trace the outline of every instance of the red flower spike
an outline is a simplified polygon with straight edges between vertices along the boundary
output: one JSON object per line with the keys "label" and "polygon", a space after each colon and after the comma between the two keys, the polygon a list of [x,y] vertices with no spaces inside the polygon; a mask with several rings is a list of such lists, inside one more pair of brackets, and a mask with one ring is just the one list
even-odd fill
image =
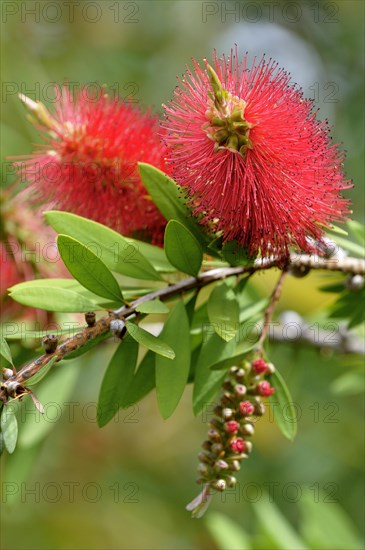
{"label": "red flower spike", "polygon": [[264,373],[265,372],[266,372],[268,367],[266,362],[263,359],[259,358],[261,359],[257,359],[252,362],[252,367],[256,373],[257,374],[259,375]]}
{"label": "red flower spike", "polygon": [[271,395],[275,392],[275,388],[272,387],[268,381],[261,381],[257,386],[257,393],[262,396],[267,397]]}
{"label": "red flower spike", "polygon": [[226,422],[224,426],[226,431],[229,433],[236,433],[239,427],[239,423],[236,421],[233,420],[231,421]]}
{"label": "red flower spike", "polygon": [[231,442],[230,447],[233,452],[237,454],[239,454],[245,451],[246,449],[246,445],[245,441],[241,438],[236,438]]}
{"label": "red flower spike", "polygon": [[150,113],[143,113],[137,108],[118,99],[112,99],[102,92],[93,98],[89,98],[86,87],[73,97],[66,86],[59,91],[55,114],[50,114],[42,104],[22,96],[22,100],[37,118],[38,128],[45,133],[46,143],[29,158],[16,163],[21,179],[29,181],[42,199],[53,202],[54,207],[71,212],[102,223],[125,235],[146,238],[158,244],[162,243],[166,222],[151,200],[139,177],[137,162],[146,162],[166,172],[165,149],[158,136],[158,119]]}
{"label": "red flower spike", "polygon": [[273,61],[264,57],[258,62],[248,63],[247,54],[240,63],[236,49],[228,58],[214,54],[213,68],[205,61],[206,71],[194,60],[193,71],[187,70],[175,91],[174,98],[165,108],[166,120],[163,125],[167,133],[165,140],[169,147],[168,158],[173,167],[173,175],[178,183],[187,190],[195,214],[201,216],[201,223],[223,232],[223,242],[237,240],[251,256],[276,254],[285,259],[291,246],[308,253],[318,250],[315,241],[320,241],[323,232],[321,226],[343,219],[349,212],[348,203],[339,192],[352,186],[344,177],[342,166],[345,156],[331,140],[327,123],[316,120],[316,113],[312,111],[313,102],[303,98],[301,89],[290,83],[290,76]]}
{"label": "red flower spike", "polygon": [[245,401],[240,403],[239,408],[240,411],[243,416],[249,416],[253,414],[255,410],[255,408],[253,404],[248,401]]}

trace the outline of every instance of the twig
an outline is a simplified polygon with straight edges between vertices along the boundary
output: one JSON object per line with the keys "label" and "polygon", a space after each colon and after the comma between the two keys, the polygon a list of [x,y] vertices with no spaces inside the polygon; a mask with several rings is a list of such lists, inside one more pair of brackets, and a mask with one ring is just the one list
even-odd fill
{"label": "twig", "polygon": [[[110,328],[110,322],[114,319],[124,320],[135,315],[137,305],[158,298],[163,301],[180,295],[190,290],[199,289],[216,281],[235,275],[251,274],[257,271],[270,269],[282,265],[279,259],[275,257],[256,260],[252,266],[224,267],[211,270],[202,273],[196,277],[190,277],[179,282],[154,291],[134,301],[131,305],[122,307],[97,321],[95,326],[85,328],[59,345],[53,353],[45,354],[21,368],[16,374],[0,385],[0,401],[7,403],[10,397],[17,397],[29,391],[23,385],[30,378],[42,369],[52,358],[56,357],[56,363],[74,351],[82,347],[88,342],[108,332]],[[334,260],[321,258],[316,256],[299,255],[292,255],[289,260],[287,268],[294,267],[307,267],[314,269],[335,271],[344,273],[365,275],[365,261],[360,259],[348,257]],[[284,272],[280,278],[279,282],[284,280]],[[273,308],[276,303],[272,296]],[[281,286],[275,290],[280,293]]]}

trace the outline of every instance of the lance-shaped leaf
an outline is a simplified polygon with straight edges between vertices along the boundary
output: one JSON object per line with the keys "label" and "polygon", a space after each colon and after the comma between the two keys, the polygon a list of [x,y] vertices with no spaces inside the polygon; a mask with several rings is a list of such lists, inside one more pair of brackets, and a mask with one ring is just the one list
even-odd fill
{"label": "lance-shaped leaf", "polygon": [[270,381],[275,389],[275,393],[270,396],[269,399],[273,409],[274,419],[279,428],[285,437],[292,441],[295,437],[297,430],[297,412],[293,402],[292,398],[284,380],[277,370],[270,377]]}
{"label": "lance-shaped leaf", "polygon": [[141,313],[150,314],[152,313],[161,314],[169,313],[169,309],[167,305],[162,302],[158,299],[153,299],[155,300],[150,300],[142,303],[136,306],[136,311]]}
{"label": "lance-shaped leaf", "polygon": [[199,414],[203,408],[213,396],[220,386],[226,374],[225,371],[210,370],[210,367],[219,361],[224,359],[233,355],[236,345],[235,339],[225,343],[215,332],[209,334],[205,333],[203,336],[203,344],[200,351],[195,370],[195,377],[193,395],[193,409],[195,415]]}
{"label": "lance-shaped leaf", "polygon": [[13,365],[12,354],[11,356],[11,351],[7,342],[1,333],[0,338],[0,355],[4,357],[11,365]]}
{"label": "lance-shaped leaf", "polygon": [[[65,234],[74,238],[86,246],[91,247],[101,253],[101,257],[103,261],[110,269],[123,275],[139,279],[154,280],[161,280],[161,277],[152,265],[140,251],[138,241],[127,239],[115,231],[101,224],[76,215],[65,212],[57,211],[50,211],[45,213],[45,217],[52,227],[59,233]],[[159,259],[160,263],[168,268],[169,264],[166,265],[166,259],[162,250],[161,252],[153,251],[154,255]],[[142,247],[145,253],[157,247],[146,246]]]}
{"label": "lance-shaped leaf", "polygon": [[148,351],[141,362],[132,380],[123,397],[123,402],[122,407],[125,408],[135,404],[151,391],[155,386],[155,360],[156,356],[154,352]]}
{"label": "lance-shaped leaf", "polygon": [[158,354],[173,360],[175,356],[174,350],[159,337],[153,335],[132,322],[126,320],[126,327],[128,331],[132,338],[136,340],[137,342]]}
{"label": "lance-shaped leaf", "polygon": [[161,335],[165,342],[169,344],[174,349],[176,354],[175,358],[171,360],[161,356],[156,356],[156,392],[160,411],[165,420],[173,413],[179,402],[187,383],[190,366],[190,338],[189,323],[186,311],[183,302],[179,301],[175,306],[165,324]]}
{"label": "lance-shaped leaf", "polygon": [[103,261],[93,252],[77,240],[66,235],[59,235],[57,239],[58,248],[63,261],[70,272],[79,283],[92,292],[98,295],[111,300],[118,300],[122,301],[123,297],[117,281]]}
{"label": "lance-shaped leaf", "polygon": [[197,240],[190,231],[179,222],[175,220],[171,220],[166,227],[164,240],[165,246],[165,251],[168,259],[178,270],[196,277],[201,267],[203,256],[201,246]]}
{"label": "lance-shaped leaf", "polygon": [[354,220],[347,220],[347,225],[357,241],[361,246],[365,247],[365,226],[360,223]]}
{"label": "lance-shaped leaf", "polygon": [[212,292],[208,301],[208,316],[210,321],[213,325],[215,331],[222,339],[228,342],[234,338],[239,328],[239,308],[235,292],[224,282],[217,285]]}
{"label": "lance-shaped leaf", "polygon": [[127,334],[119,345],[110,362],[103,378],[99,395],[97,417],[99,427],[103,427],[112,419],[124,402],[124,397],[133,378],[138,356],[138,343]]}
{"label": "lance-shaped leaf", "polygon": [[49,371],[55,362],[57,358],[58,357],[54,356],[33,376],[27,380],[24,384],[24,385],[29,386],[33,386],[40,382],[46,375]]}
{"label": "lance-shaped leaf", "polygon": [[74,291],[59,285],[57,280],[49,279],[43,287],[43,280],[31,281],[17,284],[9,289],[9,294],[14,300],[24,305],[55,312],[84,312],[103,309],[97,302],[90,299],[79,292]]}
{"label": "lance-shaped leaf", "polygon": [[5,447],[9,453],[13,453],[15,449],[17,441],[18,435],[18,425],[14,410],[13,410],[11,404],[4,407],[2,411],[1,420],[1,428],[3,443]]}
{"label": "lance-shaped leaf", "polygon": [[185,200],[182,195],[182,191],[175,181],[158,169],[146,163],[138,163],[140,173],[142,180],[150,195],[153,201],[167,221],[174,219],[177,220],[187,228],[195,237],[204,248],[207,248],[212,238],[204,234],[201,227],[197,221],[192,216],[191,210],[188,207]]}

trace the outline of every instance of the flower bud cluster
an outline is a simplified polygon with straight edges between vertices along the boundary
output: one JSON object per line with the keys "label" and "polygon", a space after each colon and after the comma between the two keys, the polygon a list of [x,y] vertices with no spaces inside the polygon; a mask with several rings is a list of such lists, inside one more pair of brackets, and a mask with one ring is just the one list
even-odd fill
{"label": "flower bud cluster", "polygon": [[240,469],[242,460],[248,457],[252,449],[252,444],[249,439],[255,432],[253,418],[264,414],[266,408],[261,398],[270,396],[275,390],[265,378],[275,371],[274,366],[260,357],[251,361],[245,361],[242,367],[232,367],[224,381],[217,405],[214,410],[214,417],[209,423],[207,438],[203,443],[203,449],[199,454],[198,478],[197,482],[204,485],[205,494],[211,491],[223,491],[229,487],[234,487],[236,483],[236,474]]}

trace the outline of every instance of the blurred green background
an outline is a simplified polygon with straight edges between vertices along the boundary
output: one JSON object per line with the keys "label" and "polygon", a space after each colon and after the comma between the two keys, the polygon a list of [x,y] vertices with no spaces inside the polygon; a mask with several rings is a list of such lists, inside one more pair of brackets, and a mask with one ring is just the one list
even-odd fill
{"label": "blurred green background", "polygon": [[[195,482],[196,456],[207,428],[206,419],[192,417],[190,387],[172,418],[165,422],[159,416],[154,393],[133,409],[122,411],[116,421],[99,431],[95,421],[95,405],[102,376],[115,345],[109,342],[92,354],[66,364],[49,376],[54,378],[49,402],[68,402],[63,411],[56,405],[49,405],[47,422],[41,428],[38,418],[23,427],[19,449],[2,461],[2,547],[8,549],[227,549],[359,548],[364,510],[363,489],[363,401],[354,388],[338,392],[331,382],[342,374],[361,365],[358,357],[341,357],[283,344],[272,346],[272,360],[284,374],[300,413],[298,437],[293,444],[285,440],[269,417],[258,424],[252,458],[242,466],[237,491],[221,499],[218,495],[205,519],[193,522],[184,507],[197,493]],[[364,2],[347,0],[334,2],[261,2],[137,1],[67,2],[2,1],[2,92],[1,96],[2,186],[8,186],[15,180],[8,156],[29,154],[39,139],[16,95],[20,92],[51,105],[54,99],[53,83],[108,85],[110,90],[124,98],[131,95],[142,108],[149,105],[161,113],[161,104],[169,100],[177,79],[192,56],[201,61],[216,48],[219,54],[238,44],[239,50],[260,57],[264,52],[283,65],[334,127],[333,136],[347,151],[346,171],[357,187],[346,194],[352,199],[355,220],[364,217],[363,156],[363,80]],[[285,289],[280,309],[295,309],[310,319],[316,319],[316,312],[332,298],[316,291],[324,276],[311,276],[304,280],[290,280]],[[263,295],[273,280],[271,275],[257,277],[256,288]],[[26,355],[19,349],[19,363]]]}

